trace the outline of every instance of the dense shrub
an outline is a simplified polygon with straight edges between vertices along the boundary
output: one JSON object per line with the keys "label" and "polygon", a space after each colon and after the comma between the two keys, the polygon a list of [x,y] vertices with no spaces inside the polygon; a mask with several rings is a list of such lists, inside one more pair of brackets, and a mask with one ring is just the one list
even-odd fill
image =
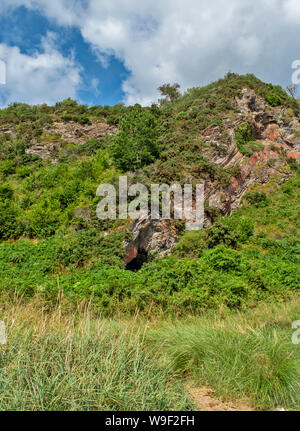
{"label": "dense shrub", "polygon": [[206,241],[208,248],[212,248],[220,244],[225,244],[228,246],[235,247],[237,244],[239,238],[238,234],[235,229],[233,229],[225,222],[224,224],[223,220],[219,220],[210,228],[208,230],[206,234]]}
{"label": "dense shrub", "polygon": [[61,214],[58,201],[41,200],[41,202],[31,207],[31,208],[21,220],[21,224],[23,225],[23,233],[31,237],[46,237],[50,235],[54,234],[59,225],[59,221]]}
{"label": "dense shrub", "polygon": [[19,216],[20,212],[17,206],[9,200],[5,200],[4,203],[0,198],[0,240],[4,240],[11,237],[15,237],[17,233],[16,225],[17,221],[17,217]]}
{"label": "dense shrub", "polygon": [[268,84],[267,87],[267,91],[265,95],[266,100],[270,105],[274,107],[279,106],[284,104],[284,99],[288,97],[286,93],[280,86],[276,85]]}
{"label": "dense shrub", "polygon": [[91,122],[89,118],[89,117],[86,116],[86,115],[82,115],[80,116],[75,120],[79,123],[83,125],[87,124],[91,124]]}
{"label": "dense shrub", "polygon": [[20,178],[24,178],[30,176],[33,171],[33,168],[29,166],[21,166],[16,169],[16,173]]}
{"label": "dense shrub", "polygon": [[249,192],[245,194],[245,199],[251,204],[257,207],[264,207],[268,205],[268,199],[265,192],[261,192],[255,191],[257,192]]}
{"label": "dense shrub", "polygon": [[0,185],[0,200],[4,201],[5,200],[11,200],[12,198],[14,193],[12,187],[8,184],[2,184],[4,185]]}
{"label": "dense shrub", "polygon": [[175,253],[182,257],[190,255],[190,254],[196,257],[200,257],[205,249],[208,247],[204,239],[203,231],[189,231],[182,236],[180,240],[175,249]]}
{"label": "dense shrub", "polygon": [[154,116],[148,112],[142,112],[135,110],[124,117],[120,122],[119,129],[119,133],[115,139],[112,148],[112,156],[117,167],[124,171],[132,171],[140,168],[153,162],[158,155],[157,138],[157,124]]}
{"label": "dense shrub", "polygon": [[15,173],[16,168],[16,164],[15,160],[6,160],[0,164],[0,176],[7,177],[7,176]]}
{"label": "dense shrub", "polygon": [[281,99],[275,92],[271,91],[267,93],[265,97],[267,102],[272,106],[274,107],[282,105],[283,103]]}
{"label": "dense shrub", "polygon": [[219,245],[212,250],[209,250],[205,255],[205,259],[213,268],[226,271],[231,270],[235,270],[239,268],[241,258],[239,253],[233,249],[227,248],[223,245]]}

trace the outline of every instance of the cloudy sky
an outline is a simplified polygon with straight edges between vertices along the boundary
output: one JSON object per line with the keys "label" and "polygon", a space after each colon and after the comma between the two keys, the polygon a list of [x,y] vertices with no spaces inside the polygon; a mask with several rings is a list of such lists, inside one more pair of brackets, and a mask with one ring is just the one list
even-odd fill
{"label": "cloudy sky", "polygon": [[134,103],[148,104],[158,99],[157,87],[166,82],[178,82],[184,90],[193,86],[206,84],[221,77],[230,70],[239,73],[254,73],[264,81],[278,83],[284,86],[290,84],[292,72],[291,65],[293,61],[300,58],[300,0],[93,0],[0,0],[0,59],[6,63],[7,85],[0,85],[0,107],[15,101],[37,104],[46,102],[52,104],[69,96],[89,105],[99,104]]}

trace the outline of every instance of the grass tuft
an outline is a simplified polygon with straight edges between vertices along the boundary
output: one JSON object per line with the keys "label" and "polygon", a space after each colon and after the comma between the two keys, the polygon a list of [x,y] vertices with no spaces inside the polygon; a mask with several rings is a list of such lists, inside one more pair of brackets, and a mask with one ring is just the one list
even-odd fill
{"label": "grass tuft", "polygon": [[[250,312],[236,315],[228,314],[225,319],[207,318],[193,318],[191,322],[173,322],[153,331],[149,336],[149,344],[160,344],[164,352],[164,363],[169,366],[179,375],[191,378],[197,382],[199,386],[208,385],[216,390],[216,394],[228,400],[248,398],[255,409],[275,409],[281,406],[288,408],[299,408],[300,402],[300,371],[299,346],[293,346],[291,339],[291,319],[297,308],[299,314],[299,300],[285,305],[269,305],[258,308],[253,317]],[[287,316],[289,312],[289,323],[287,326]],[[276,312],[275,317],[270,311]],[[269,313],[265,311],[270,308]]]}

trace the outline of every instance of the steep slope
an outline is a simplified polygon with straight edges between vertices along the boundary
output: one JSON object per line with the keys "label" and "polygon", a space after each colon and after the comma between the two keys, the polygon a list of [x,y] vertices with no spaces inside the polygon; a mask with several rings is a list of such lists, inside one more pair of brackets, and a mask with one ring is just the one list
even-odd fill
{"label": "steep slope", "polygon": [[[155,183],[159,177],[162,182],[199,183],[205,183],[205,196],[206,204],[205,227],[211,226],[217,214],[227,215],[240,206],[243,197],[252,187],[267,184],[273,181],[279,184],[287,180],[292,174],[292,167],[300,161],[300,123],[296,108],[292,109],[289,104],[285,105],[281,99],[274,99],[280,106],[273,107],[249,85],[249,88],[243,88],[235,95],[228,99],[227,111],[218,113],[218,117],[213,119],[210,125],[201,130],[202,125],[194,121],[192,125],[188,122],[180,125],[180,121],[176,122],[175,130],[172,134],[178,137],[169,147],[164,161],[158,161],[154,166],[154,173],[147,169],[147,174]],[[166,223],[147,221],[134,225],[135,238],[127,247],[128,252],[126,263],[136,257],[139,249],[149,251],[166,250],[167,244],[174,245],[174,225]],[[222,96],[222,86],[214,90],[213,97]],[[160,230],[166,240],[160,241],[157,224],[161,226]],[[148,182],[144,175],[134,177],[142,182]],[[188,109],[187,113],[195,108],[193,103]],[[154,240],[148,232],[156,232]],[[199,99],[197,103],[200,107],[203,100]],[[187,140],[181,143],[182,135]],[[255,78],[250,76],[248,84]],[[165,230],[169,229],[169,238]],[[206,94],[202,99],[207,100]]]}
{"label": "steep slope", "polygon": [[[299,183],[300,129],[298,101],[291,98],[279,87],[263,83],[252,75],[241,76],[230,74],[223,79],[206,87],[190,89],[176,101],[144,108],[140,106],[88,107],[67,99],[53,107],[16,104],[0,111],[0,222],[0,259],[1,289],[9,292],[16,290],[31,295],[38,293],[53,301],[61,288],[71,301],[90,298],[108,314],[115,312],[116,304],[124,312],[144,311],[150,306],[158,310],[182,313],[225,304],[240,307],[262,299],[281,300],[295,295],[299,288],[298,254],[299,250]],[[99,220],[96,216],[96,188],[102,183],[118,184],[118,177],[126,173],[129,185],[140,182],[147,186],[153,183],[205,184],[205,230],[193,233],[184,232],[184,222],[172,220]],[[129,172],[123,172],[118,157],[136,157],[144,136],[155,140],[153,155],[141,145],[145,157],[143,164]],[[124,148],[115,148],[124,138]],[[156,134],[148,133],[154,123]]]}

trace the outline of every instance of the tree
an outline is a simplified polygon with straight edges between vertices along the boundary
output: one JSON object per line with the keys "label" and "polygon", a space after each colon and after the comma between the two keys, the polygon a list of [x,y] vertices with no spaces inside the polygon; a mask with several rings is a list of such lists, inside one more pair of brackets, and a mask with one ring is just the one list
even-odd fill
{"label": "tree", "polygon": [[168,83],[169,84],[164,84],[157,89],[160,91],[161,95],[165,97],[167,101],[172,102],[177,101],[181,94],[179,90],[180,86],[178,83],[176,83],[172,85]]}
{"label": "tree", "polygon": [[115,139],[111,149],[113,159],[116,166],[123,171],[133,171],[151,163],[158,157],[157,136],[157,126],[155,117],[149,112],[137,110],[134,110],[122,118],[119,125],[119,132]]}

